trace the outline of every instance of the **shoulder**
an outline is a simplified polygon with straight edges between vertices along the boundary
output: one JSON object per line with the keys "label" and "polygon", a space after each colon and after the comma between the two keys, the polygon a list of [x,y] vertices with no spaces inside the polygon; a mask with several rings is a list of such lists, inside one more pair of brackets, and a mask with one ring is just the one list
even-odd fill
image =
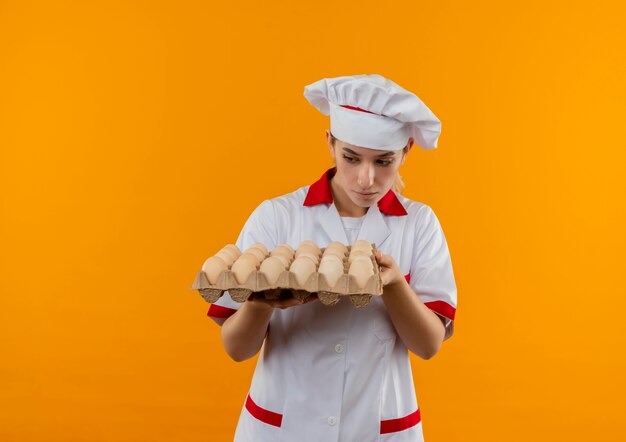
{"label": "shoulder", "polygon": [[276,216],[278,215],[293,214],[304,207],[303,204],[310,186],[306,185],[286,194],[272,197],[264,200],[254,209],[254,213],[267,216],[269,215]]}
{"label": "shoulder", "polygon": [[302,206],[308,192],[310,186],[306,185],[286,194],[276,196],[267,200],[276,207],[293,208],[293,207]]}
{"label": "shoulder", "polygon": [[431,207],[425,203],[413,200],[406,197],[400,194],[396,193],[397,198],[404,207],[407,212],[408,217],[413,220],[422,219],[422,220],[427,217],[434,213]]}
{"label": "shoulder", "polygon": [[441,226],[439,220],[432,207],[428,204],[410,199],[402,195],[397,194],[398,199],[406,209],[407,213],[407,226],[414,226],[414,227],[418,234],[423,233],[441,230]]}

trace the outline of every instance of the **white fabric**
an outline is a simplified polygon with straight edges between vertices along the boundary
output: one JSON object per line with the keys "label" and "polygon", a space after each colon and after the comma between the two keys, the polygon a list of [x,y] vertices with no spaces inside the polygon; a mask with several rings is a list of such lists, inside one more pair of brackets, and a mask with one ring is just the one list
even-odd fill
{"label": "white fabric", "polygon": [[363,221],[363,217],[341,217],[342,224],[346,233],[348,240],[347,245],[352,245],[356,241]]}
{"label": "white fabric", "polygon": [[[325,306],[318,301],[286,309],[275,309],[271,318],[268,335],[261,350],[250,388],[250,396],[258,406],[283,415],[281,428],[257,420],[243,406],[235,436],[236,442],[291,441],[297,442],[370,441],[423,442],[422,423],[397,432],[380,435],[380,421],[405,417],[418,409],[407,348],[395,331],[381,298],[375,296],[368,306],[357,309],[346,298],[334,306]],[[456,307],[456,287],[446,240],[438,221],[430,206],[396,195],[407,211],[407,216],[388,216],[381,213],[376,205],[370,207],[363,219],[358,238],[374,243],[383,253],[393,256],[404,274],[411,273],[410,285],[423,302],[438,300]],[[312,239],[322,248],[334,241],[350,243],[334,204],[321,204],[308,207],[303,204],[309,185],[291,193],[264,201],[250,215],[237,241],[238,248],[244,249],[257,242],[265,243],[270,250],[282,242],[296,248],[303,240]],[[215,304],[231,308],[240,308],[226,293]],[[453,323],[449,319],[445,337],[451,336]]]}
{"label": "white fabric", "polygon": [[[404,89],[392,81],[379,75],[360,75],[325,78],[304,87],[304,97],[324,115],[330,115],[331,131],[335,137],[350,144],[361,147],[382,150],[400,150],[407,144],[409,137],[413,137],[415,144],[425,149],[436,148],[441,129],[441,123],[431,110],[413,93]],[[342,105],[356,107],[373,113],[343,108]]]}

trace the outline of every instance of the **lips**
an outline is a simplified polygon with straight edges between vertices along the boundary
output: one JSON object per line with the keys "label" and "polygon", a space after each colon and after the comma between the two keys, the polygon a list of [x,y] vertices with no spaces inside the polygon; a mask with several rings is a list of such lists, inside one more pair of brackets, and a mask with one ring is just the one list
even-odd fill
{"label": "lips", "polygon": [[359,192],[355,191],[356,194],[362,198],[366,199],[370,199],[376,195],[378,193],[374,192],[368,193]]}

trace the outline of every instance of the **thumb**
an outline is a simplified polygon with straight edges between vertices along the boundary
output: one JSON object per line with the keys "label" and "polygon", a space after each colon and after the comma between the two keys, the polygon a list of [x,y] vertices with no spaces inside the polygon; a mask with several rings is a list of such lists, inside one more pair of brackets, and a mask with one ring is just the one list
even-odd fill
{"label": "thumb", "polygon": [[379,265],[386,267],[389,267],[391,264],[389,257],[389,256],[381,254],[383,253],[377,250],[375,254],[376,259]]}

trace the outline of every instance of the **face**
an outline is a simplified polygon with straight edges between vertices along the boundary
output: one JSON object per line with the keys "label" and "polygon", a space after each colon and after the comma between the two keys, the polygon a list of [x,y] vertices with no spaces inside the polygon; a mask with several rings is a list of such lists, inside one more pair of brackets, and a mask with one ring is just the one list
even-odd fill
{"label": "face", "polygon": [[326,132],[331,155],[335,160],[337,171],[333,179],[346,194],[351,201],[357,206],[365,208],[377,203],[393,186],[399,166],[403,163],[413,143],[410,138],[406,148],[394,151],[376,150],[355,146],[336,139],[333,146],[330,131]]}

